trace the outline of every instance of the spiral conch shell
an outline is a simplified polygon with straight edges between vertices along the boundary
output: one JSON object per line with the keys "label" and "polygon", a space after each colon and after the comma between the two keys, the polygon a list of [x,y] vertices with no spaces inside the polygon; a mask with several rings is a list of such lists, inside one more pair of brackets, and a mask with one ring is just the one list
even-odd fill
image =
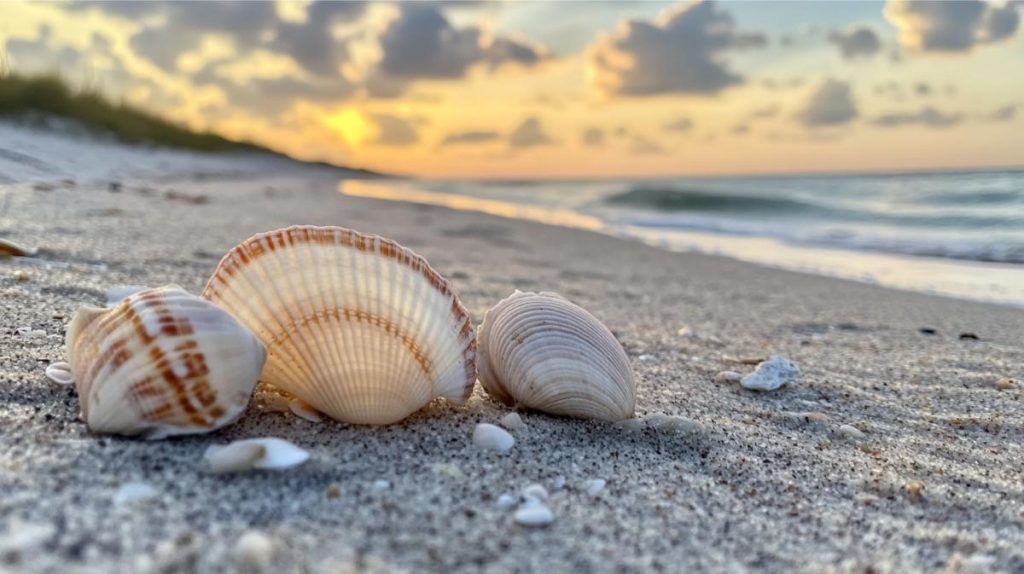
{"label": "spiral conch shell", "polygon": [[635,381],[627,355],[612,333],[590,313],[554,293],[516,293],[501,301],[486,313],[478,336],[479,378],[487,392],[504,403],[564,416],[615,421],[632,417],[635,405]]}
{"label": "spiral conch shell", "polygon": [[83,418],[91,429],[98,432],[144,436],[153,439],[174,435],[209,432],[232,422],[245,410],[267,355],[259,341],[226,312],[206,300],[188,293],[175,285],[133,293],[112,308],[81,307],[67,328],[66,349],[79,398]]}
{"label": "spiral conch shell", "polygon": [[304,400],[312,407],[340,421],[363,424],[385,424],[400,421],[439,396],[460,404],[471,394],[475,381],[475,339],[470,319],[448,282],[432,269],[424,259],[391,240],[338,227],[297,226],[256,235],[233,249],[223,259],[202,294],[231,313],[258,336],[268,350],[268,360],[260,379]]}

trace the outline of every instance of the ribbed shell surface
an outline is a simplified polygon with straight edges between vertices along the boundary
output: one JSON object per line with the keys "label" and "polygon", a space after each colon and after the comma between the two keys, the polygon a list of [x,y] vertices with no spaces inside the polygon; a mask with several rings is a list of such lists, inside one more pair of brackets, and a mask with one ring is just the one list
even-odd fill
{"label": "ribbed shell surface", "polygon": [[389,424],[403,419],[439,396],[460,404],[470,395],[476,379],[475,352],[476,343],[471,320],[448,282],[429,266],[426,260],[391,240],[338,227],[297,226],[256,235],[226,254],[204,290],[204,296],[226,309],[260,338],[270,355],[261,379],[301,398],[315,408],[340,421],[363,424]]}
{"label": "ribbed shell surface", "polygon": [[504,403],[564,416],[616,421],[632,416],[635,405],[635,383],[628,357],[612,333],[592,315],[580,307],[553,293],[524,293],[517,291],[487,311],[479,331],[478,346],[480,380],[488,393]]}
{"label": "ribbed shell surface", "polygon": [[260,342],[224,310],[177,287],[168,286],[144,291],[131,295],[112,308],[83,307],[77,311],[67,329],[66,350],[86,423],[93,431],[160,438],[171,435],[209,432],[233,421],[245,410],[267,355]]}

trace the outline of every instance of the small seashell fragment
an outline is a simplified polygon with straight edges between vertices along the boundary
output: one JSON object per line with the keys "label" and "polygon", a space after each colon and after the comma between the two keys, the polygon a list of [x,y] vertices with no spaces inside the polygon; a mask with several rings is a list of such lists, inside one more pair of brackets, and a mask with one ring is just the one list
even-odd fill
{"label": "small seashell fragment", "polygon": [[14,271],[12,275],[17,282],[26,282],[31,279],[31,275],[26,271],[21,269]]}
{"label": "small seashell fragment", "polygon": [[154,487],[146,483],[140,482],[129,482],[120,486],[113,496],[112,501],[115,506],[120,506],[148,500],[158,497],[159,493]]}
{"label": "small seashell fragment", "polygon": [[853,439],[860,439],[865,437],[865,433],[853,426],[846,424],[838,426],[837,431],[838,433],[848,438]]}
{"label": "small seashell fragment", "polygon": [[36,249],[29,248],[7,240],[0,239],[0,258],[7,257],[23,257],[32,256],[36,253]]}
{"label": "small seashell fragment", "polygon": [[301,399],[319,411],[343,422],[362,424],[387,424],[400,421],[439,397],[461,404],[471,395],[476,380],[475,353],[476,342],[469,313],[462,306],[452,286],[419,255],[389,239],[337,227],[297,226],[255,235],[227,253],[204,289],[203,296],[227,310],[262,341],[269,355],[260,379]]}
{"label": "small seashell fragment", "polygon": [[206,300],[189,294],[177,287],[169,286],[132,294],[112,308],[84,307],[78,310],[67,328],[66,351],[78,394],[83,417],[91,431],[142,436],[153,439],[174,435],[208,432],[229,424],[241,415],[248,403],[265,358],[263,347],[257,339],[226,312]]}
{"label": "small seashell fragment", "polygon": [[923,499],[924,485],[920,481],[912,480],[905,485],[905,490],[910,499],[919,500]]}
{"label": "small seashell fragment", "polygon": [[71,364],[62,361],[52,363],[46,367],[45,372],[46,377],[52,382],[59,385],[69,385],[74,383],[74,378],[71,369]]}
{"label": "small seashell fragment", "polygon": [[479,378],[487,392],[501,402],[558,415],[614,421],[631,417],[634,411],[636,390],[634,377],[628,356],[609,329],[587,311],[554,293],[525,293],[517,291],[486,312],[478,337]]}
{"label": "small seashell fragment", "polygon": [[513,431],[518,431],[526,429],[526,425],[519,414],[515,412],[511,412],[502,417],[501,421],[501,425],[507,429]]}
{"label": "small seashell fragment", "polygon": [[995,385],[998,390],[1009,390],[1015,388],[1015,380],[1008,378],[1001,378],[996,381]]}
{"label": "small seashell fragment", "polygon": [[518,524],[528,527],[544,527],[550,525],[554,520],[554,516],[551,510],[547,506],[542,503],[538,502],[527,501],[516,510],[513,516],[514,521]]}
{"label": "small seashell fragment", "polygon": [[300,465],[309,459],[309,453],[290,442],[279,438],[259,438],[236,441],[227,445],[210,445],[204,455],[213,473],[229,473],[257,469],[265,469],[278,470],[290,468]]}
{"label": "small seashell fragment", "polygon": [[522,495],[529,500],[531,498],[541,502],[547,500],[549,495],[546,489],[541,484],[531,484],[524,489]]}
{"label": "small seashell fragment", "polygon": [[517,505],[519,499],[514,495],[508,493],[504,493],[497,498],[496,505],[499,510],[509,510]]}
{"label": "small seashell fragment", "polygon": [[322,417],[318,411],[300,399],[296,398],[292,398],[288,404],[290,411],[298,417],[308,421],[317,423],[322,422]]}
{"label": "small seashell fragment", "polygon": [[378,479],[373,482],[371,486],[374,491],[380,492],[385,491],[390,489],[391,485],[389,481],[382,479]]}
{"label": "small seashell fragment", "polygon": [[584,482],[584,488],[587,494],[592,497],[597,497],[605,488],[607,482],[603,479],[590,479]]}
{"label": "small seashell fragment", "polygon": [[721,384],[729,384],[738,383],[742,380],[743,376],[742,374],[734,371],[721,371],[715,375],[714,382]]}
{"label": "small seashell fragment", "polygon": [[800,376],[800,369],[796,364],[784,357],[777,355],[759,363],[754,372],[743,377],[740,384],[746,389],[766,391],[776,390],[784,385],[793,383]]}
{"label": "small seashell fragment", "polygon": [[503,453],[508,452],[513,446],[515,442],[513,436],[503,429],[497,426],[486,423],[481,423],[476,426],[473,435],[473,439],[474,445],[480,448],[488,450],[493,450]]}
{"label": "small seashell fragment", "polygon": [[249,530],[242,534],[238,540],[233,550],[233,555],[236,561],[243,567],[244,571],[250,571],[261,572],[267,570],[272,564],[276,551],[275,541],[265,533],[255,530]]}
{"label": "small seashell fragment", "polygon": [[553,479],[551,483],[552,485],[552,489],[556,490],[560,490],[565,487],[566,482],[566,478],[563,476],[558,476]]}

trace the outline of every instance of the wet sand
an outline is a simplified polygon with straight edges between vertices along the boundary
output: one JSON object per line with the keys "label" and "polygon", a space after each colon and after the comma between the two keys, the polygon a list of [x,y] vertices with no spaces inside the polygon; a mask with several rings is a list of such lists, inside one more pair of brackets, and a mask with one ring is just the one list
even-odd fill
{"label": "wet sand", "polygon": [[[436,207],[341,196],[331,172],[292,168],[194,176],[183,172],[150,179],[0,185],[0,238],[40,247],[39,262],[0,259],[0,572],[249,571],[236,546],[242,534],[256,529],[273,541],[268,571],[351,572],[490,571],[549,572],[712,571],[883,572],[1024,570],[1024,402],[1024,385],[997,381],[1024,378],[1024,311],[775,270],[712,256],[672,253],[598,234]],[[297,223],[345,226],[394,238],[421,254],[454,283],[474,319],[514,289],[559,291],[603,320],[623,343],[638,376],[638,415],[675,414],[696,423],[674,433],[521,413],[526,424],[508,455],[477,450],[470,439],[477,422],[497,423],[510,409],[490,400],[479,386],[465,406],[437,402],[399,425],[377,428],[311,422],[271,410],[260,392],[241,421],[214,434],[155,442],[92,435],[79,419],[75,390],[51,385],[42,373],[48,363],[63,359],[63,331],[79,303],[100,304],[111,286],[178,284],[197,294],[225,251],[254,233]],[[280,436],[312,451],[310,462],[289,471],[217,476],[206,473],[201,456],[208,445],[261,436]],[[713,381],[719,370],[753,370],[727,359],[782,354],[798,363],[804,374],[799,383],[768,394]],[[518,527],[496,499],[535,483],[546,486],[556,521],[545,529]],[[119,487],[143,481],[159,493],[149,500],[113,504]],[[583,483],[605,478],[606,490],[591,497]]]}

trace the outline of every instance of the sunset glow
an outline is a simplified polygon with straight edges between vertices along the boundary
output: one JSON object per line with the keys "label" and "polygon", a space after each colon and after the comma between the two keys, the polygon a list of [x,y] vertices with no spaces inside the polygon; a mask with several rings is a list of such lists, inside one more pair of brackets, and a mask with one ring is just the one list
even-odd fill
{"label": "sunset glow", "polygon": [[945,3],[928,5],[894,0],[850,3],[588,3],[360,4],[295,2],[204,4],[176,3],[3,3],[0,36],[8,67],[22,72],[55,71],[181,123],[255,141],[298,157],[424,177],[499,178],[659,176],[687,174],[932,169],[1020,164],[1024,152],[1020,121],[1024,104],[1024,49],[1017,4]]}

